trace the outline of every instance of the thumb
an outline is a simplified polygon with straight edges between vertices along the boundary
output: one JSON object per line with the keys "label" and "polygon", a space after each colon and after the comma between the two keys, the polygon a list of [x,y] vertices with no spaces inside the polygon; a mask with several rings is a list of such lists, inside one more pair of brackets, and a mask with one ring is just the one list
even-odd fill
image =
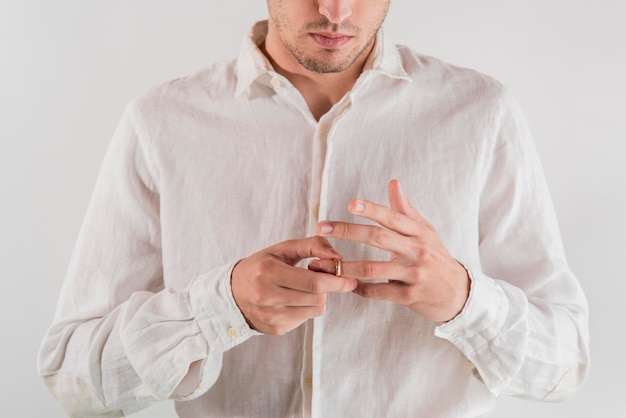
{"label": "thumb", "polygon": [[335,250],[327,239],[319,236],[309,237],[308,238],[285,241],[277,245],[273,254],[287,263],[294,265],[304,259],[315,257],[322,259],[330,259],[337,258],[343,260],[343,256]]}

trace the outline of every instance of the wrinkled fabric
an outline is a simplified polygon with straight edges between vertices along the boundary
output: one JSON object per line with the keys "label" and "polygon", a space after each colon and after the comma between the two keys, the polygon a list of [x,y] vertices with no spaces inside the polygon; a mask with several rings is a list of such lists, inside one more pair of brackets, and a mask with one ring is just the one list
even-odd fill
{"label": "wrinkled fabric", "polygon": [[[391,43],[380,30],[373,52],[353,89],[317,122],[302,97],[286,78],[275,72],[258,47],[266,32],[266,22],[259,22],[245,41],[237,58],[155,87],[129,104],[109,147],[66,277],[53,322],[40,348],[39,369],[44,381],[71,416],[125,416],[154,402],[173,399],[180,417],[479,417],[491,410],[499,394],[538,400],[562,399],[577,389],[588,372],[587,303],[565,258],[552,205],[529,130],[515,101],[497,81],[474,71],[458,68]],[[329,294],[326,314],[281,337],[261,335],[250,329],[233,299],[229,276],[237,260],[280,241],[314,235],[318,220],[363,222],[346,211],[349,200],[359,198],[386,204],[386,183],[396,177],[414,206],[435,226],[450,252],[469,270],[473,286],[464,310],[448,324],[433,323],[393,303],[366,300],[354,294]],[[351,242],[331,241],[346,259],[387,259],[387,253]]]}

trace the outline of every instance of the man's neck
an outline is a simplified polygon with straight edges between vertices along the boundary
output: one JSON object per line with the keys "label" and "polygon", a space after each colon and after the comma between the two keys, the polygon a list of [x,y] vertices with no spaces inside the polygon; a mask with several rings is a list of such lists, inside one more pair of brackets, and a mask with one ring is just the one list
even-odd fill
{"label": "man's neck", "polygon": [[366,51],[347,69],[341,72],[331,73],[320,73],[308,70],[301,65],[286,48],[277,48],[267,51],[267,43],[262,43],[261,49],[277,72],[287,78],[300,92],[304,98],[314,118],[318,120],[326,113],[349,92],[362,72],[372,47]]}

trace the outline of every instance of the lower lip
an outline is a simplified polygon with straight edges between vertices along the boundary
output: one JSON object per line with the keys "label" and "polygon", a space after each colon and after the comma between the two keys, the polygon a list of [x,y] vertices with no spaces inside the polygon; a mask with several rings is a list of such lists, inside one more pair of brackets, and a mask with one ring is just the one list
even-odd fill
{"label": "lower lip", "polygon": [[349,42],[352,38],[351,36],[329,37],[317,34],[311,34],[311,38],[313,39],[315,43],[326,49],[336,49],[340,48]]}

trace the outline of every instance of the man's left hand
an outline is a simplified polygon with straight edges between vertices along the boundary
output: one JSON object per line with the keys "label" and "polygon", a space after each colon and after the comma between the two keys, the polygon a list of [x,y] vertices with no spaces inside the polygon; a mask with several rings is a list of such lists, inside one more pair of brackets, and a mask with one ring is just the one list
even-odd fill
{"label": "man's left hand", "polygon": [[[434,227],[422,217],[403,194],[398,180],[392,180],[388,186],[389,207],[362,200],[352,200],[348,207],[350,213],[373,221],[380,225],[365,225],[340,222],[322,221],[318,224],[317,233],[322,236],[348,240],[373,246],[391,252],[390,261],[358,261],[344,262],[342,268],[342,276],[359,279],[359,286],[353,291],[364,298],[389,301],[405,305],[425,318],[435,321],[442,322],[451,320],[461,312],[469,296],[470,282],[467,271],[446,249]],[[330,272],[334,271],[334,262],[330,260],[313,260],[309,267],[313,270]],[[377,280],[388,280],[381,283],[371,283]]]}

